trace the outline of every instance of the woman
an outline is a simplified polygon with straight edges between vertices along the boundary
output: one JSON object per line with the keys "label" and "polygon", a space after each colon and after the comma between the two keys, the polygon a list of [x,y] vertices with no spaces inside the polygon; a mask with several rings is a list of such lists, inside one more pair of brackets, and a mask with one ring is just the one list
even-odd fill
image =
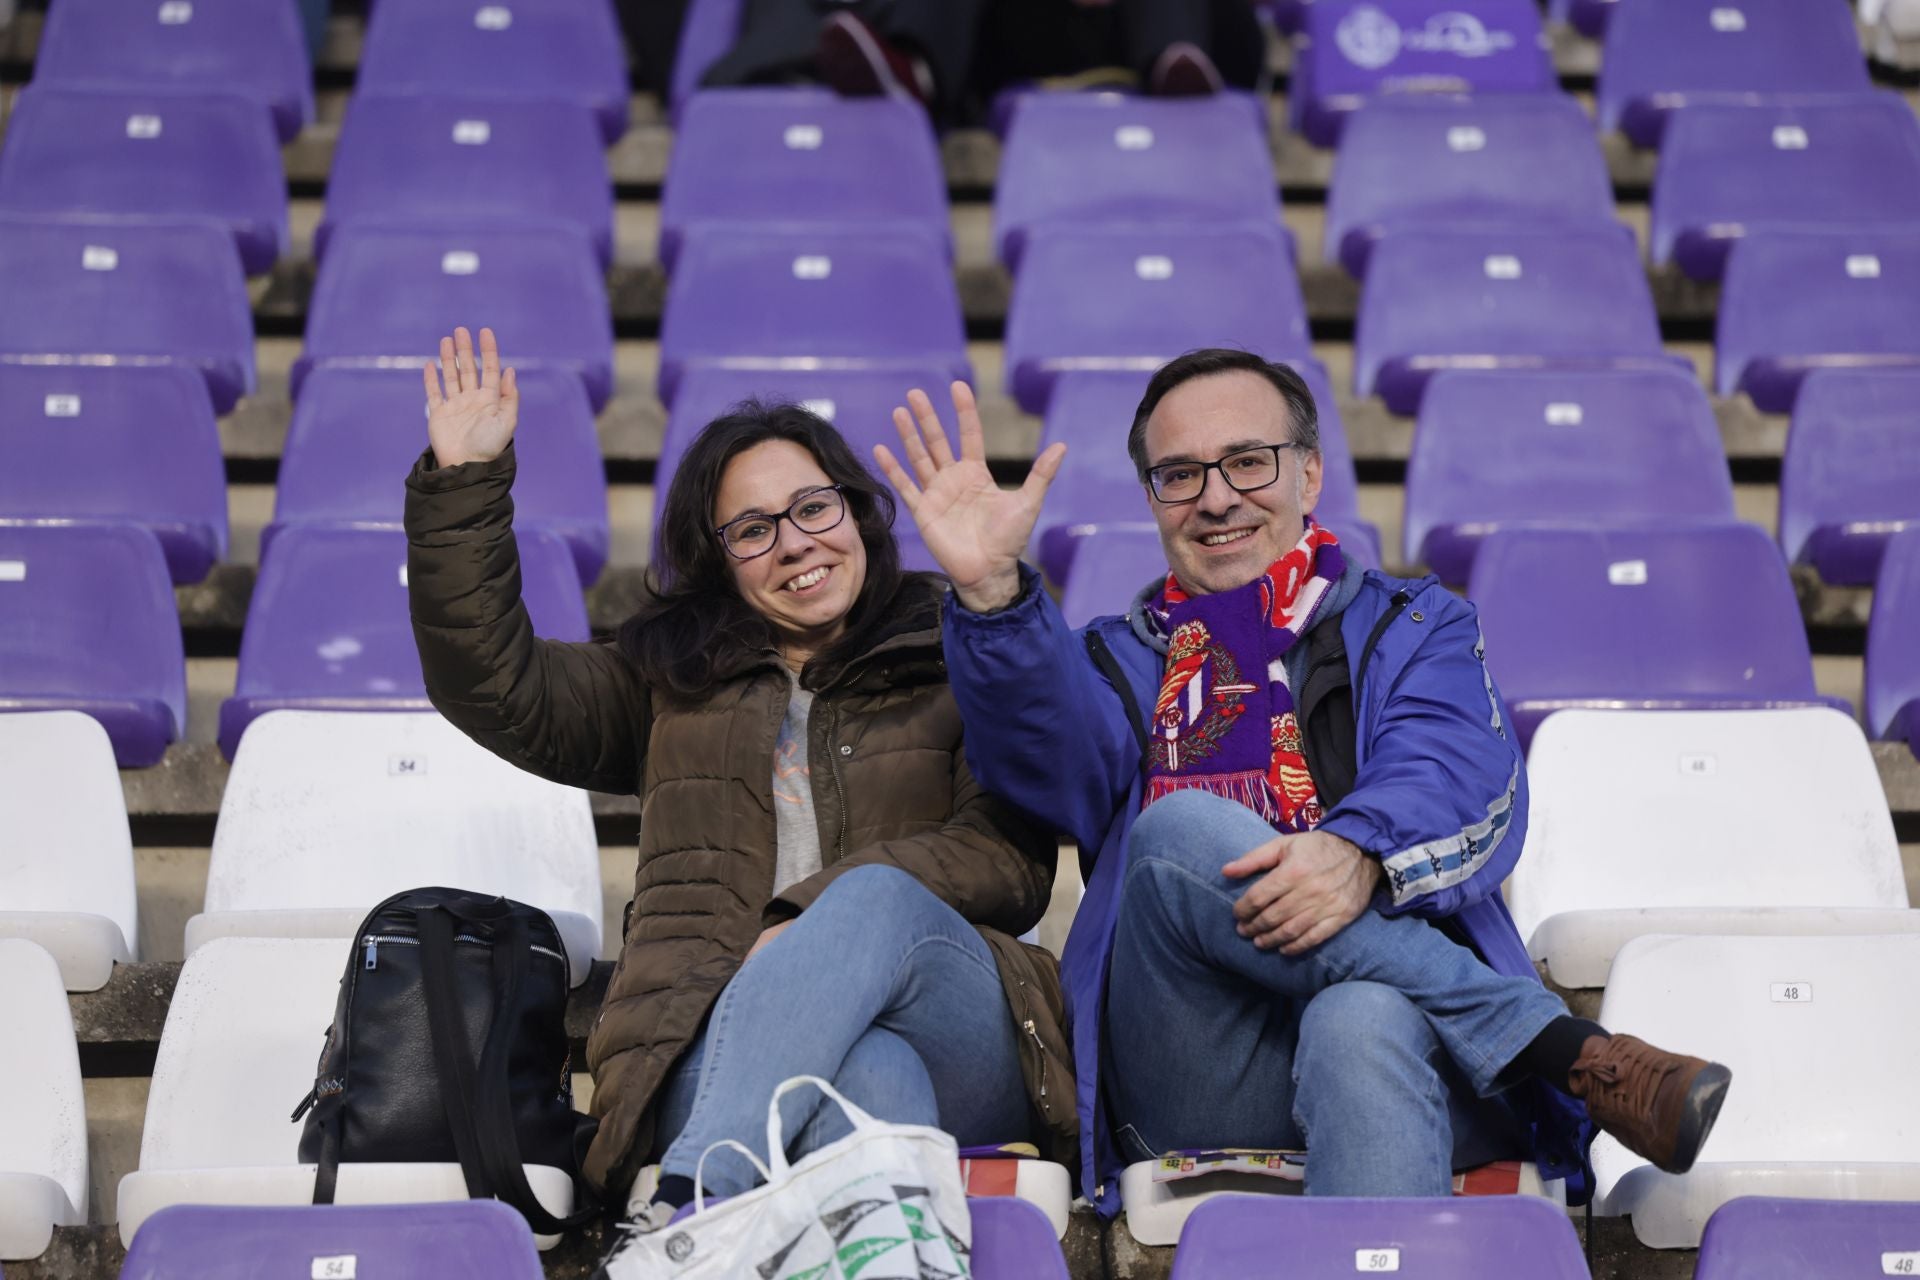
{"label": "woman", "polygon": [[[482,745],[527,770],[566,785],[642,796],[639,862],[622,953],[588,1044],[599,1126],[584,1172],[611,1197],[628,1192],[644,1164],[660,1163],[658,1191],[628,1201],[636,1225],[649,1228],[692,1199],[695,1165],[710,1144],[731,1137],[764,1156],[765,1109],[774,1085],[793,1074],[820,1074],[882,1119],[941,1125],[967,1144],[1031,1139],[1072,1158],[1073,1078],[1061,1022],[1057,964],[1013,938],[1039,921],[1051,893],[1054,840],[981,791],[968,770],[939,648],[944,579],[900,571],[889,496],[828,424],[797,406],[746,404],[709,425],[687,452],[662,506],[658,587],[612,641],[570,645],[535,638],[520,600],[511,508],[517,392],[513,369],[501,371],[493,332],[481,330],[479,360],[463,327],[424,371],[431,446],[408,479],[409,584],[416,637],[433,705]],[[841,1134],[837,1111],[796,1095],[788,1119],[797,1154]],[[740,1193],[757,1179],[749,1163],[723,1147],[705,1167],[709,1193]]]}

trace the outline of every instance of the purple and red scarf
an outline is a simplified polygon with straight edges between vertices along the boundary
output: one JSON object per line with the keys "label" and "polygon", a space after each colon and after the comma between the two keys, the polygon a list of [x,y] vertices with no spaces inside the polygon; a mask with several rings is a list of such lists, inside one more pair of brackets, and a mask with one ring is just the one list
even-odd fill
{"label": "purple and red scarf", "polygon": [[1309,519],[1305,532],[1294,548],[1253,581],[1227,592],[1190,597],[1170,573],[1162,592],[1148,606],[1170,638],[1163,683],[1153,712],[1145,805],[1180,789],[1197,787],[1246,805],[1283,833],[1316,827],[1323,814],[1304,754],[1302,734],[1285,670],[1284,655],[1312,625],[1330,589],[1344,571],[1344,558],[1334,535]]}

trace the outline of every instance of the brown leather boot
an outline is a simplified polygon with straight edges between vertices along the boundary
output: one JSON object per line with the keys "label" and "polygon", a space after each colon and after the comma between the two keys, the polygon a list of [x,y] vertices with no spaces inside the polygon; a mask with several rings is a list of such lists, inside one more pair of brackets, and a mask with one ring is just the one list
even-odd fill
{"label": "brown leather boot", "polygon": [[1586,1102],[1594,1124],[1661,1169],[1677,1175],[1689,1171],[1720,1112],[1732,1074],[1726,1066],[1668,1052],[1629,1035],[1589,1036],[1569,1074],[1569,1093]]}

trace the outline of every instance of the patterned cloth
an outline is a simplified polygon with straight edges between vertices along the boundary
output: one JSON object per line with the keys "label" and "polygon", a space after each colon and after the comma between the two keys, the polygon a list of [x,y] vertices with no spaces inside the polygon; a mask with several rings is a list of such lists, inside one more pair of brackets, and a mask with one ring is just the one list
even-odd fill
{"label": "patterned cloth", "polygon": [[1309,830],[1318,824],[1323,814],[1305,758],[1302,734],[1285,671],[1284,654],[1311,628],[1329,591],[1345,569],[1335,536],[1310,519],[1299,543],[1264,574],[1238,589],[1190,597],[1170,573],[1162,593],[1148,605],[1170,638],[1162,686],[1154,707],[1144,806],[1179,789],[1196,787],[1240,802],[1284,833]]}

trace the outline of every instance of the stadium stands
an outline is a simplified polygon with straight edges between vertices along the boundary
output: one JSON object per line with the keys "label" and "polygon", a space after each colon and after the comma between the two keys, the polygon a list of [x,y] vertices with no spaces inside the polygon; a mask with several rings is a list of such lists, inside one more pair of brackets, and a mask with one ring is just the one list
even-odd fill
{"label": "stadium stands", "polygon": [[466,226],[497,218],[519,225],[547,220],[572,227],[589,237],[602,268],[610,263],[613,251],[613,205],[611,183],[596,119],[586,106],[558,100],[502,100],[471,96],[386,96],[360,92],[350,99],[328,177],[326,216],[314,232],[315,257],[324,257],[333,230],[354,223],[437,227],[452,213]]}
{"label": "stadium stands", "polygon": [[1906,1064],[1914,1051],[1912,1019],[1887,1014],[1907,998],[1903,979],[1920,963],[1920,935],[1893,936],[1643,937],[1628,943],[1616,957],[1598,1019],[1604,1026],[1625,1028],[1653,1043],[1680,1043],[1715,1061],[1743,1064],[1698,1161],[1685,1176],[1661,1173],[1603,1134],[1591,1150],[1598,1185],[1597,1214],[1629,1215],[1638,1240],[1657,1248],[1694,1248],[1712,1212],[1736,1197],[1752,1194],[1867,1200],[1920,1198],[1920,1165],[1913,1140],[1920,1113]]}
{"label": "stadium stands", "polygon": [[494,756],[434,713],[360,715],[321,711],[276,711],[263,716],[246,734],[224,793],[209,866],[204,911],[187,923],[187,954],[219,936],[345,937],[379,901],[419,885],[445,885],[512,898],[548,911],[565,942],[577,986],[601,951],[602,910],[598,850],[586,793],[542,780]]}
{"label": "stadium stands", "polygon": [[32,942],[0,937],[0,1025],[6,1026],[5,1052],[0,1052],[0,1259],[32,1259],[47,1249],[54,1227],[85,1224],[89,1209],[88,1153],[85,1102],[72,1020],[58,968],[51,956]]}
{"label": "stadium stands", "polygon": [[56,959],[64,986],[73,991],[94,991],[108,982],[115,964],[133,961],[139,952],[134,857],[128,820],[110,740],[98,722],[74,710],[0,715],[0,813],[6,814],[6,831],[0,839],[0,938],[22,938],[38,944]]}
{"label": "stadium stands", "polygon": [[1489,666],[1512,713],[1523,744],[1547,714],[1571,707],[1705,709],[1804,704],[1818,701],[1808,643],[1791,582],[1776,547],[1759,528],[1737,525],[1629,530],[1509,529],[1485,538],[1475,561],[1467,595],[1478,604]]}
{"label": "stadium stands", "polygon": [[1663,352],[1657,317],[1632,234],[1622,225],[1515,227],[1493,229],[1405,229],[1384,237],[1373,250],[1363,288],[1354,341],[1355,395],[1379,395],[1394,413],[1416,412],[1428,377],[1444,368],[1648,368],[1677,362]]}
{"label": "stadium stands", "polygon": [[0,363],[69,364],[181,364],[198,369],[206,379],[216,414],[226,414],[256,386],[254,340],[246,282],[229,232],[213,220],[142,218],[36,218],[0,216],[0,344]]}
{"label": "stadium stands", "polygon": [[1816,1266],[1833,1274],[1902,1275],[1915,1257],[1914,1245],[1920,1242],[1920,1203],[1804,1199],[1746,1195],[1722,1206],[1709,1218],[1701,1241],[1695,1280],[1786,1280],[1805,1275]]}
{"label": "stadium stands", "polygon": [[[353,711],[425,710],[428,706],[408,608],[406,536],[399,530],[300,525],[283,528],[265,560],[251,600],[243,634],[235,695],[221,706],[219,740],[223,753],[232,760],[251,721],[267,711],[282,709]],[[541,637],[582,642],[590,637],[575,562],[565,543],[551,533],[531,528],[517,532],[524,599],[533,628]]]}
{"label": "stadium stands", "polygon": [[19,95],[9,116],[4,147],[0,147],[0,211],[28,215],[110,215],[203,218],[219,222],[231,232],[248,275],[267,273],[289,246],[286,183],[270,119],[254,103],[236,96],[153,91],[105,92],[30,87]]}
{"label": "stadium stands", "polygon": [[1812,563],[1824,581],[1841,584],[1872,583],[1888,539],[1902,528],[1920,525],[1920,412],[1920,366],[1910,370],[1824,369],[1813,371],[1800,386],[1782,463],[1780,487],[1780,542],[1789,561]]}
{"label": "stadium stands", "polygon": [[1652,201],[1652,259],[1659,264],[1675,263],[1695,279],[1719,279],[1734,240],[1763,231],[1920,231],[1920,119],[1898,94],[1875,92],[1833,101],[1754,105],[1696,105],[1676,113],[1663,141]]}
{"label": "stadium stands", "polygon": [[[170,1205],[287,1206],[311,1204],[315,1166],[297,1162],[300,1125],[288,1121],[288,1113],[313,1084],[315,1066],[335,1007],[340,977],[355,943],[348,936],[328,939],[219,938],[206,943],[187,960],[173,992],[149,1090],[137,1169],[123,1176],[118,1189],[119,1235],[130,1246],[148,1218]],[[456,1163],[341,1163],[336,1204],[397,1204],[467,1199],[464,1177]],[[562,1170],[529,1165],[527,1176],[542,1205],[558,1215],[570,1211],[572,1183]]]}
{"label": "stadium stands", "polygon": [[[427,445],[419,371],[325,366],[310,373],[295,411],[278,472],[273,521],[262,533],[263,556],[285,526],[297,524],[399,525],[406,500],[402,481]],[[572,552],[582,585],[594,582],[606,562],[610,540],[606,482],[592,411],[578,377],[550,368],[515,370],[521,405],[514,445],[516,472],[513,488],[516,529],[548,531],[564,539]]]}
{"label": "stadium stands", "polygon": [[661,199],[659,259],[671,273],[686,235],[697,227],[783,232],[904,226],[950,241],[947,197],[938,144],[923,109],[896,99],[843,99],[822,88],[713,90],[697,95],[681,118]]}
{"label": "stadium stands", "polygon": [[0,654],[0,712],[71,709],[91,715],[106,728],[121,768],[155,765],[186,727],[186,687],[183,639],[163,554],[152,532],[130,525],[10,525],[0,521]]}
{"label": "stadium stands", "polygon": [[1424,564],[1450,584],[1466,583],[1480,540],[1500,528],[1534,524],[1616,526],[1690,521],[1731,522],[1736,516],[1728,465],[1711,403],[1694,378],[1676,368],[1630,370],[1444,371],[1431,380],[1421,406],[1406,478],[1405,559],[1408,564]]}
{"label": "stadium stands", "polygon": [[1372,246],[1385,234],[1402,228],[1608,223],[1614,216],[1612,184],[1589,117],[1571,97],[1487,96],[1465,98],[1387,97],[1374,100],[1353,115],[1342,136],[1327,197],[1324,257],[1363,278]]}
{"label": "stadium stands", "polygon": [[1909,530],[1892,538],[1880,566],[1867,640],[1866,681],[1866,723],[1871,736],[1884,739],[1905,739],[1920,758],[1920,647],[1914,640],[1920,633],[1920,530]]}
{"label": "stadium stands", "polygon": [[[1613,957],[1627,940],[1649,933],[1743,934],[1920,932],[1920,911],[1910,911],[1898,843],[1866,736],[1851,717],[1826,706],[1767,710],[1707,711],[1568,710],[1551,715],[1538,727],[1529,750],[1530,817],[1525,854],[1506,886],[1507,903],[1534,957],[1547,962],[1553,981],[1567,987],[1604,987]],[[1635,797],[1634,837],[1623,841],[1615,816],[1622,793]],[[1781,805],[1775,796],[1819,794],[1819,806]]]}
{"label": "stadium stands", "polygon": [[518,226],[496,222],[425,227],[350,226],[336,232],[314,289],[302,353],[290,372],[296,400],[308,370],[319,365],[373,366],[418,365],[435,354],[439,338],[483,315],[511,318],[497,329],[515,367],[554,367],[579,376],[597,413],[612,392],[612,327],[604,283],[587,236],[573,227],[541,223]]}
{"label": "stadium stands", "polygon": [[1223,1275],[1258,1274],[1282,1247],[1299,1274],[1401,1273],[1441,1280],[1469,1280],[1494,1274],[1525,1275],[1543,1280],[1586,1280],[1588,1272],[1578,1237],[1564,1211],[1535,1197],[1520,1195],[1434,1201],[1339,1198],[1312,1201],[1278,1196],[1228,1196],[1199,1205],[1181,1230],[1171,1280],[1204,1280]]}
{"label": "stadium stands", "polygon": [[1055,95],[1036,92],[1022,105],[1008,134],[995,186],[995,246],[1000,259],[1016,272],[1030,233],[1038,226],[1093,227],[1117,224],[1172,223],[1186,229],[1242,225],[1269,227],[1279,218],[1279,205],[1263,123],[1231,95],[1186,99],[1154,99],[1109,93]]}
{"label": "stadium stands", "polygon": [[926,231],[877,227],[869,229],[695,234],[684,241],[669,289],[660,340],[659,395],[670,409],[682,374],[698,364],[767,373],[801,369],[858,369],[948,367],[953,378],[971,382],[955,283],[942,241]]}
{"label": "stadium stands", "polygon": [[1278,226],[1194,229],[1119,226],[1092,228],[1044,227],[1030,234],[1006,322],[1006,387],[1027,413],[1044,413],[1054,380],[1063,372],[1081,369],[1150,371],[1185,350],[1208,345],[1234,346],[1277,359],[1310,358],[1305,309],[1293,271],[1291,238]]}
{"label": "stadium stands", "polygon": [[478,1200],[425,1205],[257,1207],[240,1208],[177,1204],[153,1214],[129,1250],[120,1280],[253,1280],[263,1271],[307,1275],[328,1265],[339,1271],[411,1277],[471,1277],[475,1280],[541,1280],[543,1274],[534,1241],[522,1216],[498,1201]]}
{"label": "stadium stands", "polygon": [[1874,231],[1842,233],[1764,233],[1745,236],[1729,255],[1718,314],[1715,386],[1722,397],[1745,391],[1763,412],[1789,412],[1802,377],[1815,368],[1920,365],[1920,233]]}
{"label": "stadium stands", "polygon": [[1347,116],[1373,96],[1400,93],[1554,93],[1558,89],[1538,6],[1533,0],[1398,0],[1386,8],[1369,0],[1318,0],[1306,8],[1302,34],[1297,39],[1289,95],[1291,127],[1319,147],[1337,146]]}
{"label": "stadium stands", "polygon": [[225,472],[216,420],[203,377],[181,365],[105,366],[0,364],[0,465],[0,518],[12,520],[71,520],[124,521],[148,527],[159,539],[175,583],[198,582],[227,554],[229,534]]}
{"label": "stadium stands", "polygon": [[668,98],[669,118],[676,127],[683,118],[686,106],[695,94],[705,73],[732,45],[738,32],[743,0],[689,0],[681,26],[679,40],[672,66]]}
{"label": "stadium stands", "polygon": [[969,1199],[972,1235],[970,1263],[974,1275],[984,1280],[1068,1280],[1068,1270],[1053,1227],[1041,1210],[1024,1200],[1008,1196]]}
{"label": "stadium stands", "polygon": [[1598,122],[1602,131],[1622,130],[1637,147],[1659,146],[1668,120],[1676,111],[1703,103],[1750,103],[1791,96],[1855,92],[1868,89],[1867,69],[1849,5],[1801,0],[1619,0],[1608,19],[1598,87]]}
{"label": "stadium stands", "polygon": [[612,6],[601,0],[539,0],[535,3],[497,3],[480,0],[379,0],[371,9],[356,84],[363,93],[464,94],[484,85],[486,96],[502,99],[550,99],[577,103],[595,111],[605,143],[610,146],[627,130],[630,94],[625,49]]}
{"label": "stadium stands", "polygon": [[63,0],[49,7],[34,59],[33,84],[45,88],[202,90],[212,85],[269,109],[280,142],[290,142],[314,116],[311,60],[296,8],[290,4],[262,4],[255,0],[161,0],[134,10],[118,0]]}

